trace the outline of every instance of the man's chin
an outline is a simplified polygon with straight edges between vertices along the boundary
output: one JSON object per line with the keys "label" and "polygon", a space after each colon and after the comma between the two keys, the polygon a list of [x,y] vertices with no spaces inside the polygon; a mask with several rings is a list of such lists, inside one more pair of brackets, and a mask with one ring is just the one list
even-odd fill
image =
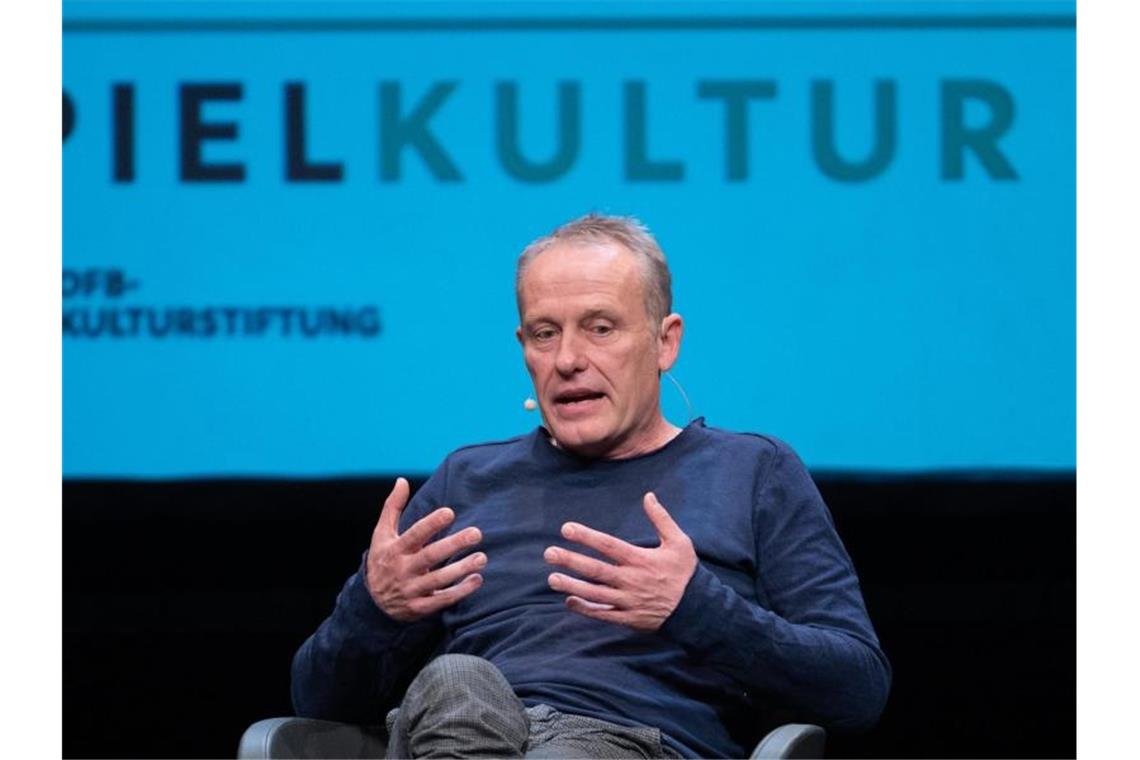
{"label": "man's chin", "polygon": [[554,441],[558,448],[580,456],[589,457],[603,457],[612,445],[607,437],[595,431],[591,431],[578,426],[552,425],[551,431]]}

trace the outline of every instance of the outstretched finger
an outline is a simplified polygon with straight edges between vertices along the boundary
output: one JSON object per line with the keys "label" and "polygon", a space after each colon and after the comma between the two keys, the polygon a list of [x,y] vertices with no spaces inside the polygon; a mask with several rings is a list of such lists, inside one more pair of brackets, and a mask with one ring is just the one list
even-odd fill
{"label": "outstretched finger", "polygon": [[447,507],[441,507],[416,522],[401,535],[398,540],[403,550],[407,552],[417,552],[437,533],[452,523],[455,517],[453,510]]}
{"label": "outstretched finger", "polygon": [[625,595],[621,592],[608,586],[590,583],[559,573],[553,573],[548,576],[548,584],[553,590],[599,605],[603,605],[607,608],[620,608]]}
{"label": "outstretched finger", "polygon": [[613,536],[573,522],[567,522],[562,527],[561,534],[568,540],[582,544],[599,552],[610,559],[620,563],[629,561],[641,551],[640,547],[635,546]]}
{"label": "outstretched finger", "polygon": [[566,604],[569,609],[585,616],[611,623],[625,624],[629,618],[629,612],[616,609],[609,605],[594,603],[576,596],[569,596],[566,600]]}
{"label": "outstretched finger", "polygon": [[660,539],[665,542],[685,534],[657,498],[653,492],[647,492],[643,499],[643,508],[648,518],[654,527]]}
{"label": "outstretched finger", "polygon": [[437,570],[425,574],[414,581],[410,588],[411,593],[417,595],[431,595],[456,583],[470,575],[480,573],[487,563],[487,556],[480,552],[468,556],[456,562],[447,565]]}
{"label": "outstretched finger", "polygon": [[562,566],[582,576],[596,580],[613,587],[618,587],[620,578],[618,568],[614,565],[559,547],[551,546],[544,551],[544,559],[547,563]]}
{"label": "outstretched finger", "polygon": [[464,549],[478,544],[482,539],[481,531],[476,527],[472,526],[425,545],[420,551],[414,560],[412,567],[418,572],[426,572]]}
{"label": "outstretched finger", "polygon": [[434,591],[429,597],[423,597],[424,601],[421,614],[430,614],[453,605],[459,601],[473,593],[481,587],[483,580],[481,574],[473,573],[465,578],[460,582],[452,586]]}
{"label": "outstretched finger", "polygon": [[395,536],[398,532],[398,525],[400,517],[408,501],[410,486],[405,478],[399,476],[385,501],[377,525],[377,530],[383,530]]}

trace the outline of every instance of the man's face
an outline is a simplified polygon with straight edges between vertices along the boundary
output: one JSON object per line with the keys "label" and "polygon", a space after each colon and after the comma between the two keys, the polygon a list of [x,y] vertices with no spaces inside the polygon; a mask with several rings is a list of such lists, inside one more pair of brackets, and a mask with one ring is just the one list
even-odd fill
{"label": "man's face", "polygon": [[670,314],[657,331],[646,311],[642,270],[635,256],[619,244],[556,244],[535,258],[524,272],[520,289],[521,323],[518,334],[545,423],[561,447],[587,457],[624,458],[654,449],[664,423],[659,406],[659,370],[667,370],[676,358],[681,334],[681,317]]}

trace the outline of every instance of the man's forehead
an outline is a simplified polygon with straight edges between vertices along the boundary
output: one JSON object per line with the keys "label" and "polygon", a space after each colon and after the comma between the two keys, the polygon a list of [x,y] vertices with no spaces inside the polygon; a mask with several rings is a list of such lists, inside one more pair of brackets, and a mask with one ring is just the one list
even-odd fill
{"label": "man's forehead", "polygon": [[601,284],[621,283],[638,267],[635,255],[619,243],[611,242],[570,241],[555,244],[535,257],[524,271],[522,277],[523,288],[532,283],[537,284],[549,281],[569,282],[579,280],[585,284],[590,282]]}
{"label": "man's forehead", "polygon": [[632,305],[643,303],[645,296],[645,285],[636,255],[617,242],[567,241],[557,243],[536,256],[523,271],[518,290],[520,319],[528,325],[543,320],[580,320],[585,311],[605,311],[612,314],[622,313]]}

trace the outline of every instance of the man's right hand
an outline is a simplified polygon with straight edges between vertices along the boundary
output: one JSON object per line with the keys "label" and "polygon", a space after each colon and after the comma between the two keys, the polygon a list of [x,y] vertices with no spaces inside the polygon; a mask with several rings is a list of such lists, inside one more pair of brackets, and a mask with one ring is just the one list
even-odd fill
{"label": "man's right hand", "polygon": [[367,588],[376,605],[392,618],[406,622],[417,620],[454,604],[479,588],[483,580],[479,572],[486,564],[486,555],[481,552],[474,553],[457,562],[432,570],[436,566],[461,550],[479,543],[482,537],[478,528],[470,527],[429,544],[430,539],[453,522],[455,513],[449,508],[441,507],[415,523],[401,535],[398,530],[400,516],[408,501],[410,489],[407,479],[398,478],[392,491],[386,500],[372,537],[366,563]]}

